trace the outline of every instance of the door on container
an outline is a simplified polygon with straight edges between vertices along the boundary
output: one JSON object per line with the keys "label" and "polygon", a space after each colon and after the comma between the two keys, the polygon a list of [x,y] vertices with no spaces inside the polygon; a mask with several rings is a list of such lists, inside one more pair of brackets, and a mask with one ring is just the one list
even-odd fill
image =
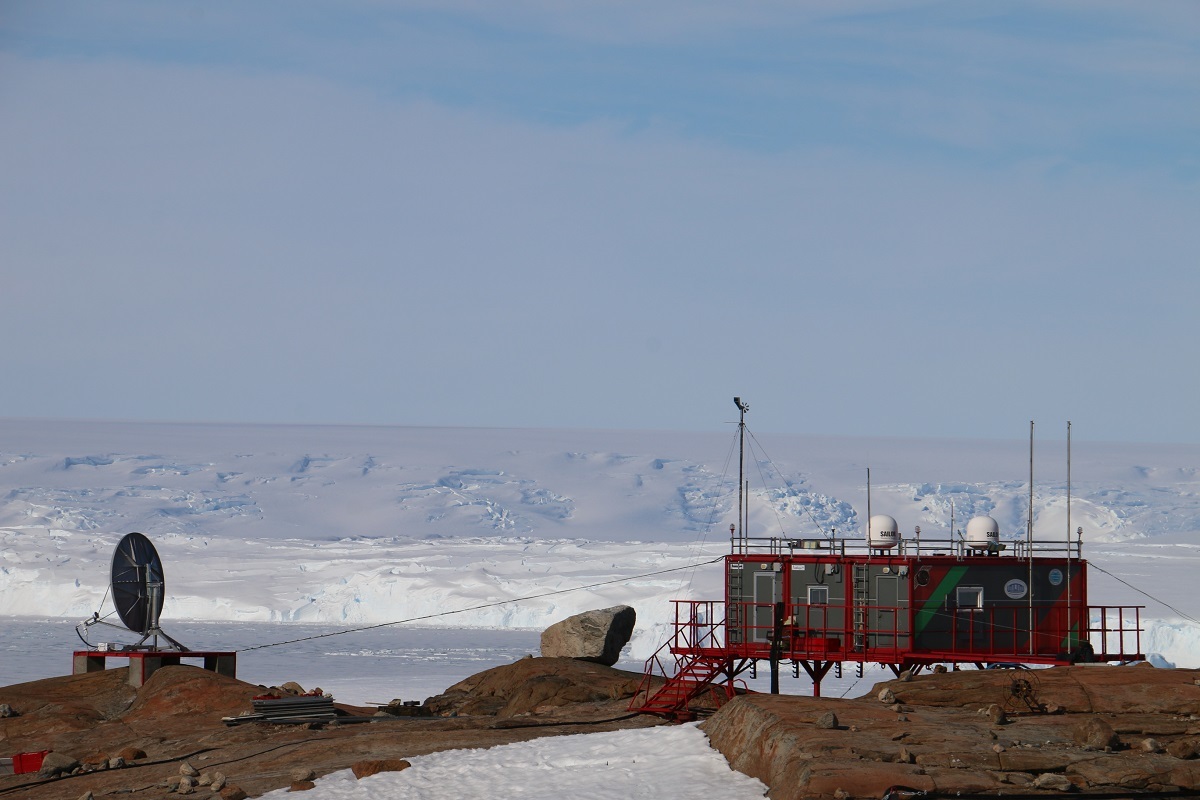
{"label": "door on container", "polygon": [[752,640],[761,642],[768,641],[773,633],[775,604],[782,599],[782,585],[781,574],[772,570],[759,570],[754,573],[754,599]]}
{"label": "door on container", "polygon": [[871,627],[875,634],[875,646],[881,648],[889,648],[897,646],[897,633],[899,597],[899,582],[896,576],[876,576],[876,594],[871,616]]}

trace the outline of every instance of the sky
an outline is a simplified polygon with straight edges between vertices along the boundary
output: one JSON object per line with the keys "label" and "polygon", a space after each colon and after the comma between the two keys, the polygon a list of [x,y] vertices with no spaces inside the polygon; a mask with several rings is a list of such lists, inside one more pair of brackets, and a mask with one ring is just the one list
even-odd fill
{"label": "sky", "polygon": [[78,2],[0,2],[0,417],[436,426],[710,430],[735,417],[732,396],[748,398],[758,431],[884,436],[1023,438],[1030,420],[1097,441],[1200,442],[1200,340],[1193,323],[1200,292],[1200,15],[1192,2],[955,3],[854,1],[794,3],[467,2]]}

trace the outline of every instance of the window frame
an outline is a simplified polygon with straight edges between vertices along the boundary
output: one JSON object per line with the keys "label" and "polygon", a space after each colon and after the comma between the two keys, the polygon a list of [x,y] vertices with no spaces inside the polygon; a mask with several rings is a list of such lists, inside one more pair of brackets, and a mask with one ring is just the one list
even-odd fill
{"label": "window frame", "polygon": [[[965,610],[973,612],[981,612],[984,607],[984,587],[975,585],[961,586],[956,587],[956,607],[960,610]],[[973,593],[974,597],[974,602],[964,603],[965,593]],[[965,595],[969,598],[970,595]]]}

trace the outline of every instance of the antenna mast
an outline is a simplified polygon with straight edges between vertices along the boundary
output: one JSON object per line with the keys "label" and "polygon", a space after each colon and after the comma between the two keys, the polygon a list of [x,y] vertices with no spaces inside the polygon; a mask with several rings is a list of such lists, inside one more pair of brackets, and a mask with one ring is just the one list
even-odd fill
{"label": "antenna mast", "polygon": [[744,465],[745,416],[749,409],[748,403],[743,402],[740,397],[735,397],[734,402],[740,413],[739,426],[739,471],[738,494],[738,536],[743,552],[745,552],[748,520],[744,515],[748,515],[747,500],[745,493]]}
{"label": "antenna mast", "polygon": [[1030,459],[1029,500],[1027,529],[1028,586],[1029,619],[1028,636],[1029,653],[1033,653],[1034,647],[1034,635],[1033,572],[1033,528],[1034,512],[1033,508],[1034,498],[1034,421],[1030,421],[1030,438],[1029,453]]}
{"label": "antenna mast", "polygon": [[1071,587],[1071,492],[1072,488],[1071,481],[1071,421],[1067,421],[1067,502],[1066,517],[1067,521],[1066,532],[1066,594],[1067,616],[1067,628],[1068,634],[1071,639],[1071,649],[1074,650],[1075,646],[1073,623]]}
{"label": "antenna mast", "polygon": [[871,488],[870,467],[866,467],[867,509],[868,522],[866,528],[866,533],[865,537],[868,542],[868,547],[871,537],[871,529],[870,522],[872,514],[871,505]]}

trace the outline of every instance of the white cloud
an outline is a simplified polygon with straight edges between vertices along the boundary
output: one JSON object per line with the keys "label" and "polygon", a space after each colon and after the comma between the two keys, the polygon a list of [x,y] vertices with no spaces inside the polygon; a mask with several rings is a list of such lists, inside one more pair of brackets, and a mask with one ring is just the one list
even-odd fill
{"label": "white cloud", "polygon": [[[987,371],[1003,389],[970,412],[982,418],[1028,413],[1024,380],[1042,381],[1048,396],[1064,398],[1120,360],[1134,385],[1157,380],[1161,396],[1194,396],[1195,379],[1169,365],[1194,349],[1182,307],[1195,292],[1196,201],[1188,186],[1158,175],[1037,152],[982,166],[889,146],[746,151],[694,136],[669,117],[643,129],[616,117],[588,124],[547,126],[481,108],[451,107],[305,75],[102,59],[67,61],[1,55],[0,171],[0,254],[6,290],[0,297],[0,334],[13,343],[3,362],[36,390],[11,385],[2,398],[15,413],[126,417],[438,422],[463,424],[696,425],[670,410],[653,419],[629,388],[653,386],[666,410],[683,398],[732,384],[807,400],[839,430],[855,430],[865,417],[899,432],[935,431],[966,412],[929,403],[927,388]],[[885,95],[866,87],[850,106],[888,110],[896,128],[966,149],[996,147],[1025,136],[1031,110],[1024,101],[942,102],[924,87]],[[1122,437],[1131,398],[1119,388],[1078,398]],[[873,375],[898,387],[885,411],[863,397]],[[1073,133],[1056,118],[1027,136],[1069,146]],[[46,392],[67,374],[74,385],[103,385],[102,393]],[[1194,431],[1190,410],[1181,406],[1158,416]],[[995,43],[983,43],[985,70],[997,61]],[[1063,374],[1063,351],[1069,351],[1078,372]]]}

